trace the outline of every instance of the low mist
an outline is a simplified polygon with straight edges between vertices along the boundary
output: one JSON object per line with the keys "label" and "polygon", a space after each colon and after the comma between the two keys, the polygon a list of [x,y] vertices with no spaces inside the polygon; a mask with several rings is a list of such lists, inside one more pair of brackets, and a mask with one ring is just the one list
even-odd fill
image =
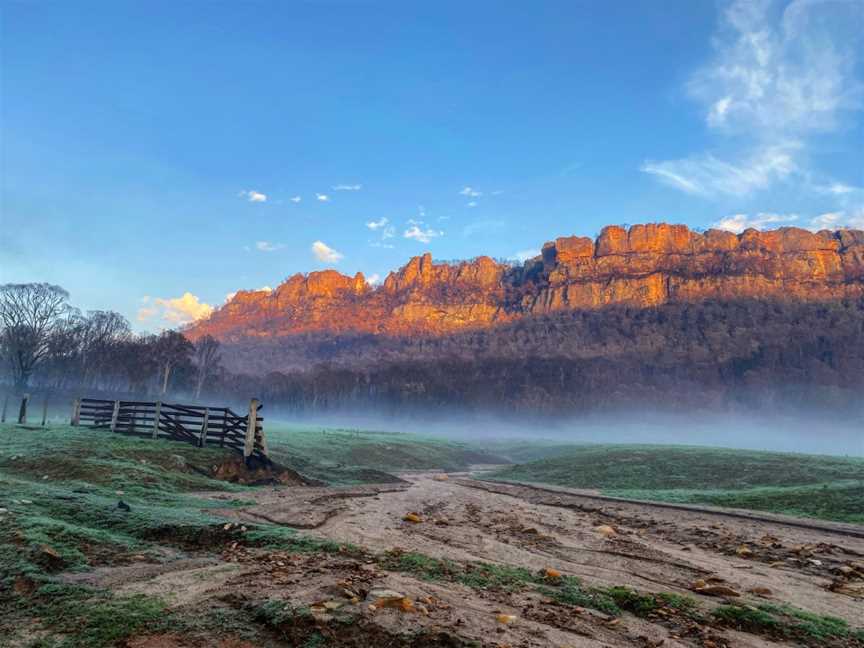
{"label": "low mist", "polygon": [[506,417],[490,414],[456,415],[429,414],[428,417],[379,415],[366,412],[297,417],[280,416],[267,419],[273,424],[297,428],[311,426],[428,435],[481,443],[504,439],[579,444],[587,443],[654,444],[689,445],[814,454],[864,456],[864,420],[829,421],[824,414],[784,416],[773,413],[769,416],[711,414],[687,415],[656,412],[594,415],[576,418],[539,420],[529,417]]}

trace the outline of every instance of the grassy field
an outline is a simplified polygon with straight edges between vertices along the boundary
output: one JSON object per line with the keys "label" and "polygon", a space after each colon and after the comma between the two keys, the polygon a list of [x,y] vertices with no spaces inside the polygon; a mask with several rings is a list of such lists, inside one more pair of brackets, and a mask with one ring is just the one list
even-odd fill
{"label": "grassy field", "polygon": [[333,483],[345,484],[386,480],[390,472],[436,469],[451,471],[465,470],[473,464],[501,464],[509,461],[493,451],[470,444],[440,438],[398,433],[340,429],[308,428],[268,425],[267,436],[275,460],[310,477]]}
{"label": "grassy field", "polygon": [[856,458],[679,446],[596,445],[569,448],[560,455],[507,467],[490,476],[499,479],[544,483],[582,489],[596,489],[605,494],[649,500],[708,504],[864,524],[864,459]]}

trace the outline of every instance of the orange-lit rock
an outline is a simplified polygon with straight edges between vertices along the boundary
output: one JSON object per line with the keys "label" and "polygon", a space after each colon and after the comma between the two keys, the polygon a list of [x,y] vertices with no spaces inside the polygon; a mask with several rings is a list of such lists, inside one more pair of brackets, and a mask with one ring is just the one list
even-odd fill
{"label": "orange-lit rock", "polygon": [[187,331],[193,339],[208,333],[220,339],[236,339],[246,336],[271,337],[318,331],[406,335],[438,335],[464,329],[488,326],[528,316],[566,309],[592,309],[618,304],[647,308],[674,301],[723,300],[745,298],[822,301],[864,295],[864,232],[853,230],[811,232],[794,227],[762,232],[751,229],[739,235],[719,230],[695,232],[682,225],[661,224],[605,227],[595,242],[585,237],[562,237],[544,245],[541,256],[518,266],[500,263],[486,256],[456,264],[434,263],[430,253],[411,259],[405,266],[389,274],[381,288],[370,288],[361,272],[351,278],[333,270],[293,275],[272,292],[239,291],[230,301]]}

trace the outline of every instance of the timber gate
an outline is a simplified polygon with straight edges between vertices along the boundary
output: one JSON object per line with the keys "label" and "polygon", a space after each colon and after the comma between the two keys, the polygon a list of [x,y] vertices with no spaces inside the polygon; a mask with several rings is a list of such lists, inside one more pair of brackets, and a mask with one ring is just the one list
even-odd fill
{"label": "timber gate", "polygon": [[104,400],[83,398],[73,402],[72,426],[83,425],[123,434],[154,439],[169,439],[191,443],[198,447],[212,446],[228,448],[242,453],[247,463],[254,459],[265,464],[271,463],[263,428],[263,418],[258,413],[262,406],[255,398],[251,401],[248,415],[242,416],[227,407],[210,407],[175,404],[153,401]]}

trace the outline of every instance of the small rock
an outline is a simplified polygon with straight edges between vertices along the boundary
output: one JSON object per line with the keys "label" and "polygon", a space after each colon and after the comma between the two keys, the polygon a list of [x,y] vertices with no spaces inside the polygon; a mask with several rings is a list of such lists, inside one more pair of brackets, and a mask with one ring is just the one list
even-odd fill
{"label": "small rock", "polygon": [[20,504],[26,505],[30,505],[34,503],[30,500],[22,499],[21,501],[20,499]]}
{"label": "small rock", "polygon": [[595,531],[606,537],[610,537],[616,535],[617,535],[617,531],[611,526],[607,525],[602,525],[595,527]]}
{"label": "small rock", "polygon": [[0,508],[0,515],[2,515],[8,513],[8,509],[4,508]]}
{"label": "small rock", "polygon": [[772,590],[766,587],[761,586],[757,586],[746,590],[750,593],[763,597],[769,597],[773,595]]}
{"label": "small rock", "polygon": [[516,615],[506,614],[497,614],[496,618],[498,622],[504,625],[511,625],[515,623],[517,619]]}
{"label": "small rock", "polygon": [[129,512],[131,511],[131,507],[122,500],[120,500],[117,505],[117,509],[121,510],[125,512]]}
{"label": "small rock", "polygon": [[440,482],[447,481],[449,480],[449,476],[445,473],[441,474],[438,474],[433,477],[434,480]]}
{"label": "small rock", "polygon": [[544,575],[546,579],[551,580],[559,580],[562,576],[561,572],[552,568],[546,568],[544,571]]}
{"label": "small rock", "polygon": [[407,522],[416,523],[422,523],[422,518],[417,513],[411,512],[405,515],[402,519]]}
{"label": "small rock", "polygon": [[753,552],[750,548],[745,545],[740,545],[736,550],[736,555],[743,557],[747,557],[752,556]]}

